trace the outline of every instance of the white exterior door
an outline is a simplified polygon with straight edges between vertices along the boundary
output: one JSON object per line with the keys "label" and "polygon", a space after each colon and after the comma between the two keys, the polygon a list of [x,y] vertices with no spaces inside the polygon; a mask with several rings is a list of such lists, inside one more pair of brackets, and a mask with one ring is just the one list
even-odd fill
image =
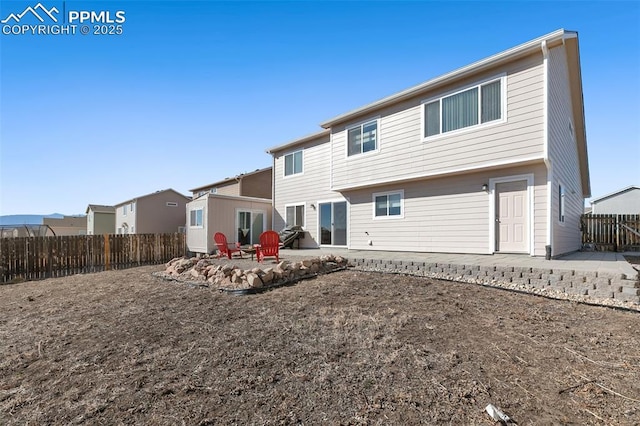
{"label": "white exterior door", "polygon": [[496,250],[502,252],[528,252],[529,243],[528,238],[528,212],[527,181],[524,180],[520,181],[496,183]]}

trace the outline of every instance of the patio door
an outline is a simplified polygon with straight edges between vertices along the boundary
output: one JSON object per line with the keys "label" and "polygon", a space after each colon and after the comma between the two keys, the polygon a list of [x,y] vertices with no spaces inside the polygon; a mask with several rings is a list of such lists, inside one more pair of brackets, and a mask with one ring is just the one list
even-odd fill
{"label": "patio door", "polygon": [[243,210],[239,209],[237,212],[236,224],[237,234],[237,241],[242,245],[247,245],[258,244],[260,235],[266,229],[264,228],[265,222],[265,211],[249,210]]}
{"label": "patio door", "polygon": [[347,204],[345,200],[338,202],[333,202],[319,203],[319,213],[320,241],[321,245],[347,246]]}

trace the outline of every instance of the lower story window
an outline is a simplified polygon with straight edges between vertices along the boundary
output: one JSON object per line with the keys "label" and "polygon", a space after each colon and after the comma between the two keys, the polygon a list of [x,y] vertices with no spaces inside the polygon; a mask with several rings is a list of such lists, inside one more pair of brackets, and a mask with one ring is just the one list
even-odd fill
{"label": "lower story window", "polygon": [[202,209],[198,209],[196,210],[191,210],[190,213],[190,226],[193,227],[202,227],[203,225],[203,211]]}
{"label": "lower story window", "polygon": [[377,193],[373,194],[374,208],[374,217],[378,218],[391,217],[403,217],[403,191],[396,191],[398,192]]}
{"label": "lower story window", "polygon": [[304,227],[304,203],[299,205],[294,205],[286,206],[286,222],[285,227],[295,226],[299,226]]}

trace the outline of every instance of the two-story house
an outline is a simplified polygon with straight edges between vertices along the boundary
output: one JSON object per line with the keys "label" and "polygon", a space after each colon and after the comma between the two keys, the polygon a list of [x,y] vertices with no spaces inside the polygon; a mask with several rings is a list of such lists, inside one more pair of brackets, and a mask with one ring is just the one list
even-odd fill
{"label": "two-story house", "polygon": [[258,243],[260,234],[271,227],[272,205],[271,201],[272,191],[272,167],[268,167],[221,180],[210,184],[192,189],[193,200],[186,205],[187,217],[186,240],[189,251],[196,253],[212,253],[216,248],[214,237],[215,232],[221,232],[225,234],[229,243],[239,243],[244,246]]}
{"label": "two-story house", "polygon": [[309,236],[302,241],[305,246],[332,246],[360,249],[491,254],[501,252],[556,256],[581,248],[579,221],[585,198],[590,196],[590,189],[577,32],[559,30],[320,123],[325,130],[269,149],[274,161],[273,229],[280,229],[287,225],[303,225]]}
{"label": "two-story house", "polygon": [[186,221],[185,208],[190,198],[183,195],[172,189],[166,189],[134,198],[115,205],[115,225],[117,234],[173,233],[178,232],[184,229]]}
{"label": "two-story house", "polygon": [[89,204],[86,210],[87,218],[87,235],[91,235],[114,234],[116,229],[115,224],[116,209],[112,206],[99,205]]}

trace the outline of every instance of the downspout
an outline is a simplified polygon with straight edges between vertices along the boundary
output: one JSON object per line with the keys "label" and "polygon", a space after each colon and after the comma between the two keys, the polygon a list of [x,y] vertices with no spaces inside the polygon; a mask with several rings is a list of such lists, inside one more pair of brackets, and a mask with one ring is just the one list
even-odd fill
{"label": "downspout", "polygon": [[548,55],[549,53],[546,40],[541,41],[541,48],[543,56],[543,146],[544,151],[543,155],[544,161],[547,171],[547,212],[546,217],[547,226],[545,250],[545,259],[550,260],[552,255],[553,228],[552,211],[553,189],[553,173],[552,164],[549,155],[549,104],[548,100],[549,90],[549,70]]}

